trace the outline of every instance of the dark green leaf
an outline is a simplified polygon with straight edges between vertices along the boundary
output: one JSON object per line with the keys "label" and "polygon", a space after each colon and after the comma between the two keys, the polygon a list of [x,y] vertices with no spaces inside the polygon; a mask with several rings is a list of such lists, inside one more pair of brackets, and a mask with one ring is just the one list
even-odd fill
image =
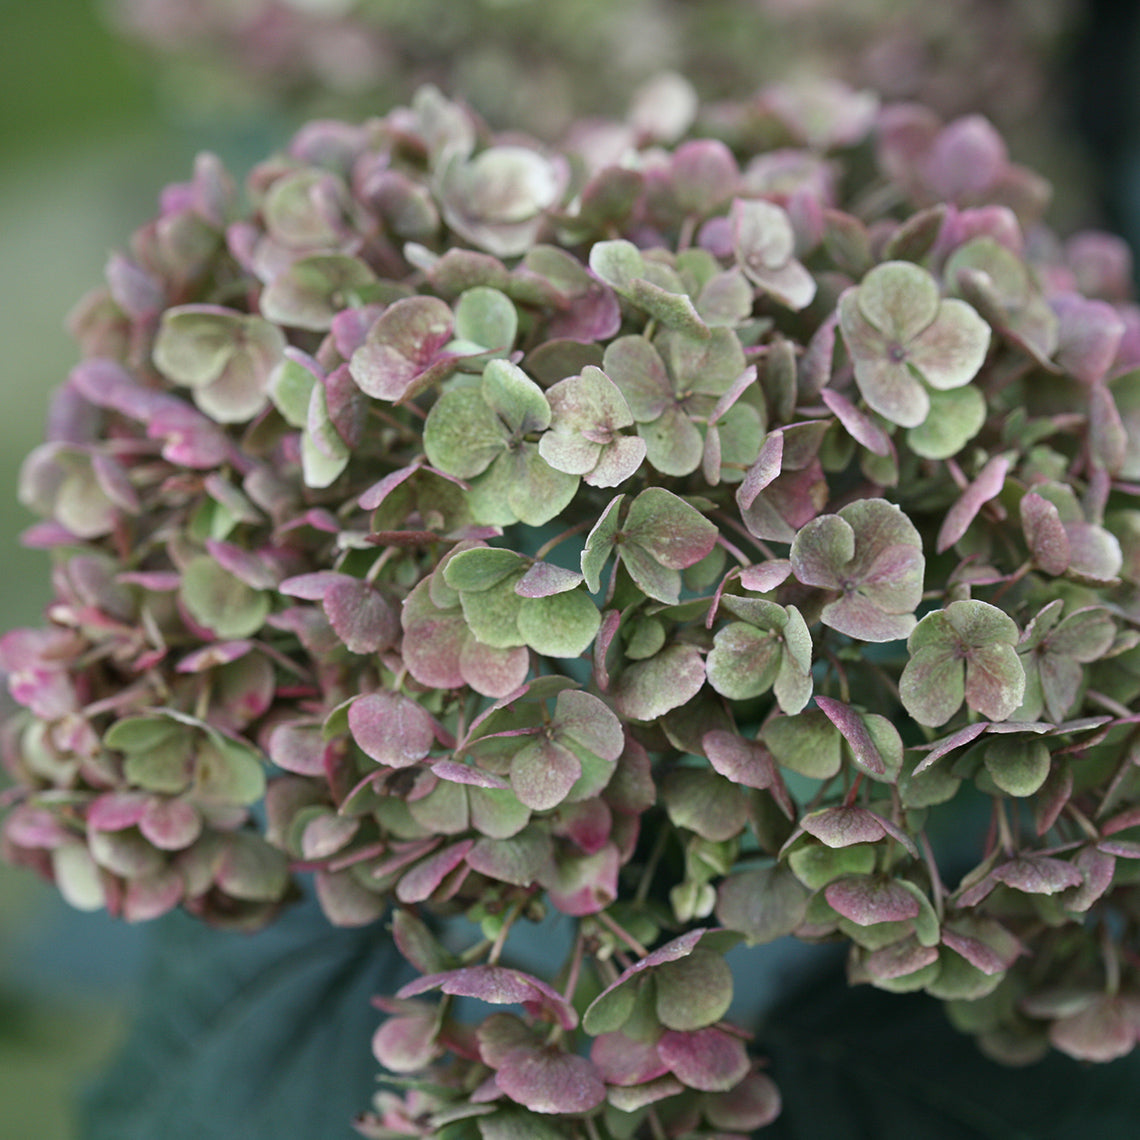
{"label": "dark green leaf", "polygon": [[1105,1140],[1129,1135],[1140,1106],[1140,1061],[1136,1056],[1107,1065],[1086,1066],[1056,1054],[1025,1068],[1005,1067],[985,1058],[969,1038],[951,1028],[939,1003],[924,995],[889,995],[864,987],[850,988],[839,965],[793,994],[769,1013],[757,1046],[773,1060],[769,1071],[781,1090],[784,1112],[763,1134],[773,1140],[805,1140],[826,1135],[830,1140],[1068,1140],[1074,1136]]}
{"label": "dark green leaf", "polygon": [[82,1140],[231,1140],[236,1136],[257,1140],[297,1136],[351,1137],[350,1119],[368,1106],[377,1070],[368,1045],[380,1019],[369,1001],[376,992],[391,992],[407,971],[381,923],[357,930],[331,930],[315,906],[303,906],[254,937],[213,929],[181,914],[170,915],[154,926],[145,1003],[118,1061],[87,1099]]}

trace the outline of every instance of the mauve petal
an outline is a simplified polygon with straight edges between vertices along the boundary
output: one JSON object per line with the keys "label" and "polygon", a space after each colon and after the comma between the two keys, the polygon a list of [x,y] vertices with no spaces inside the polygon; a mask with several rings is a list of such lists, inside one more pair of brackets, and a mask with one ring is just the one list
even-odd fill
{"label": "mauve petal", "polygon": [[1031,490],[1021,499],[1020,508],[1021,523],[1027,543],[1037,565],[1047,574],[1056,575],[1062,574],[1068,568],[1071,558],[1071,549],[1069,537],[1055,505]]}
{"label": "mauve petal", "polygon": [[781,474],[783,458],[784,437],[783,432],[778,429],[769,433],[761,446],[757,459],[747,471],[736,492],[736,500],[742,511],[751,507],[757,496]]}
{"label": "mauve petal", "polygon": [[884,357],[876,360],[855,360],[856,382],[864,399],[870,408],[891,422],[903,427],[916,427],[926,419],[930,410],[930,400],[921,382],[915,378],[904,360],[895,361]]}
{"label": "mauve petal", "polygon": [[936,946],[928,947],[919,944],[912,938],[889,944],[867,955],[865,965],[868,975],[877,980],[887,980],[904,977],[913,974],[937,961],[939,952]]}
{"label": "mauve petal", "polygon": [[416,996],[438,987],[448,994],[475,998],[492,1004],[503,1005],[517,1004],[540,1008],[565,1029],[574,1029],[578,1023],[577,1014],[561,995],[545,982],[517,969],[491,965],[479,965],[424,976],[402,987],[395,996],[400,999]]}
{"label": "mauve petal", "polygon": [[391,1017],[384,1022],[373,1036],[372,1048],[375,1058],[388,1070],[399,1073],[412,1073],[424,1068],[442,1053],[442,1046],[437,1042],[438,1027],[432,1014],[416,1016]]}
{"label": "mauve petal", "polygon": [[651,1042],[632,1039],[619,1032],[600,1034],[594,1039],[589,1056],[608,1084],[620,1086],[634,1086],[658,1078],[669,1071],[668,1067],[660,1057],[655,1044]]}
{"label": "mauve petal", "polygon": [[[422,684],[434,688],[458,688],[466,683],[466,669],[461,666],[461,655],[469,639],[466,622],[462,615],[441,612],[438,617],[428,617],[415,621],[405,629],[402,645],[402,655],[404,663],[413,677]],[[471,660],[466,668],[477,668],[477,661]],[[492,677],[488,674],[488,684]]]}
{"label": "mauve petal", "polygon": [[900,921],[917,917],[920,912],[920,905],[917,899],[899,884],[870,875],[844,877],[826,885],[825,896],[832,909],[861,926],[890,921]]}
{"label": "mauve petal", "polygon": [[879,456],[888,456],[891,451],[890,438],[880,426],[848,400],[846,396],[832,389],[825,389],[821,394],[822,402],[832,411],[851,437],[858,443]]}
{"label": "mauve petal", "polygon": [[840,848],[862,843],[875,843],[882,839],[886,833],[879,817],[869,810],[850,806],[823,809],[806,815],[801,821],[802,829],[831,848]]}
{"label": "mauve petal", "polygon": [[1068,861],[1047,856],[1027,856],[1015,858],[997,867],[993,873],[994,878],[1016,890],[1030,894],[1052,895],[1071,887],[1078,887],[1083,884],[1084,876],[1078,868]]}
{"label": "mauve petal", "polygon": [[882,549],[860,578],[857,591],[886,613],[912,613],[921,600],[925,559],[919,546],[906,544],[895,544]]}
{"label": "mauve petal", "polygon": [[430,714],[416,701],[395,692],[382,691],[359,696],[350,706],[348,712],[349,729],[354,739],[370,758],[384,765],[400,768],[415,764],[427,756],[434,742],[434,725]]}
{"label": "mauve petal", "polygon": [[90,829],[104,831],[117,831],[136,825],[145,813],[149,799],[145,793],[127,792],[108,792],[95,799],[90,805],[87,812],[87,824]]}
{"label": "mauve petal", "polygon": [[1059,346],[1055,359],[1060,367],[1083,383],[1092,384],[1104,379],[1117,354],[1126,329],[1125,323],[1114,307],[1104,301],[1090,300],[1075,294],[1065,294],[1052,299],[1052,305],[1059,318]]}
{"label": "mauve petal", "polygon": [[129,881],[122,904],[122,917],[129,922],[149,921],[174,909],[182,900],[185,890],[182,876],[175,871],[164,869],[150,875],[135,877]]}
{"label": "mauve petal", "polygon": [[172,398],[155,407],[145,420],[148,438],[163,440],[162,456],[170,463],[195,469],[208,469],[219,465],[232,456],[234,448],[220,427],[179,400]]}
{"label": "mauve petal", "polygon": [[523,747],[513,758],[510,772],[512,789],[520,802],[535,811],[544,811],[555,807],[562,802],[582,773],[581,761],[571,750],[556,741],[541,738]]}
{"label": "mauve petal", "polygon": [[732,1088],[747,1075],[749,1068],[748,1056],[743,1043],[739,1038],[714,1026],[694,1031],[665,1031],[658,1044],[659,1054],[671,1072],[687,1086],[704,1091],[726,1091]]}
{"label": "mauve petal", "polygon": [[856,592],[845,596],[825,606],[820,616],[823,623],[836,631],[866,642],[884,643],[908,637],[917,623],[912,613],[896,614],[886,613],[872,601]]}
{"label": "mauve petal", "polygon": [[615,438],[610,445],[604,448],[594,468],[584,476],[584,481],[591,486],[606,488],[618,486],[634,475],[647,455],[647,448],[645,440],[639,436],[620,435]]}
{"label": "mauve petal", "polygon": [[605,1100],[606,1087],[595,1065],[585,1058],[563,1053],[555,1047],[538,1049],[519,1049],[509,1052],[500,1065],[496,1077],[497,1086],[513,1100],[537,1113],[554,1114],[590,1112]]}
{"label": "mauve petal", "polygon": [[190,846],[202,832],[203,822],[199,813],[193,805],[185,800],[154,797],[149,800],[139,824],[140,830],[146,839],[161,850],[182,850]]}
{"label": "mauve petal", "polygon": [[[486,646],[467,635],[467,627],[463,617],[458,617],[457,621],[465,639],[459,652],[458,665],[461,677],[460,684],[465,682],[482,695],[494,698],[504,697],[515,691],[525,681],[530,665],[529,652],[525,646],[509,649],[498,649]],[[406,639],[404,655],[407,660]]]}
{"label": "mauve petal", "polygon": [[358,504],[362,509],[371,511],[377,509],[391,492],[419,470],[420,464],[416,463],[392,472],[363,492],[358,499]]}
{"label": "mauve petal", "polygon": [[754,272],[777,269],[788,264],[794,253],[795,236],[787,214],[780,206],[766,200],[746,199],[734,199],[729,215],[734,246],[738,261],[749,276]]}
{"label": "mauve petal", "polygon": [[613,827],[613,814],[607,803],[599,798],[594,798],[562,806],[552,827],[552,834],[571,840],[585,854],[595,854],[604,848],[609,841]]}
{"label": "mauve petal", "polygon": [[701,740],[713,769],[737,785],[765,790],[779,781],[772,755],[761,743],[724,730],[715,730],[706,733]]}
{"label": "mauve petal", "polygon": [[1004,140],[990,122],[981,115],[975,114],[956,119],[939,132],[923,164],[923,176],[938,197],[956,201],[984,193],[1002,173],[1008,164],[1008,154]]}
{"label": "mauve petal", "polygon": [[324,777],[326,773],[325,760],[327,745],[322,738],[320,725],[285,722],[272,729],[267,742],[267,751],[273,763],[282,769],[303,776]]}
{"label": "mauve petal", "polygon": [[781,303],[791,309],[798,311],[807,307],[815,297],[816,289],[816,281],[809,271],[797,261],[792,261],[778,268],[746,268],[745,272],[754,283]]}
{"label": "mauve petal", "polygon": [[330,585],[324,596],[323,607],[334,630],[350,652],[361,654],[376,653],[393,645],[399,639],[400,625],[397,616],[382,595],[367,582],[349,577],[345,577]]}
{"label": "mauve petal", "polygon": [[616,294],[606,285],[599,281],[592,281],[585,291],[572,299],[567,309],[554,314],[548,327],[549,339],[567,339],[589,344],[607,341],[619,331],[621,324],[621,310]]}
{"label": "mauve petal", "polygon": [[475,841],[471,839],[466,839],[443,848],[415,865],[401,877],[395,892],[398,900],[404,903],[413,903],[425,901],[437,890],[445,878],[462,863]]}
{"label": "mauve petal", "polygon": [[817,694],[815,698],[817,705],[840,732],[850,747],[857,762],[864,768],[877,775],[885,775],[886,771],[880,752],[872,737],[862,716],[849,706],[832,698]]}
{"label": "mauve petal", "polygon": [[1049,1037],[1055,1048],[1079,1060],[1105,1062],[1124,1056],[1131,1051],[1137,1040],[1137,1022],[1135,1010],[1128,1007],[1118,995],[1103,995],[1087,1008],[1056,1021],[1050,1026]]}
{"label": "mauve petal", "polygon": [[1005,478],[1012,464],[1008,456],[1000,455],[991,458],[946,514],[937,542],[937,551],[941,553],[957,542],[965,533],[983,505],[997,496],[1003,488]]}
{"label": "mauve petal", "polygon": [[1002,721],[1008,718],[1021,703],[1025,690],[1025,672],[1013,646],[998,643],[971,649],[966,667],[965,694],[969,706],[993,721]]}
{"label": "mauve petal", "polygon": [[79,702],[75,689],[68,675],[64,671],[44,669],[33,666],[20,668],[11,672],[7,679],[10,694],[18,703],[28,708],[38,717],[52,721],[78,710]]}
{"label": "mauve petal", "polygon": [[609,843],[593,854],[562,858],[553,868],[539,876],[539,881],[547,890],[550,902],[563,914],[578,917],[594,914],[604,909],[618,897],[618,874],[620,867],[620,853],[615,845]]}
{"label": "mauve petal", "polygon": [[69,828],[47,810],[25,803],[16,806],[5,817],[3,823],[3,836],[5,840],[23,848],[35,848],[52,849],[64,846],[72,841],[73,835]]}

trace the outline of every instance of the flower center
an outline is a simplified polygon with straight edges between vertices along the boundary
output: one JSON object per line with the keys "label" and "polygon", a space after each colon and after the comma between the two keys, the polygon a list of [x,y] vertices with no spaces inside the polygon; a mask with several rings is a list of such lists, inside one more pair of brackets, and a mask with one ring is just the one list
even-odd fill
{"label": "flower center", "polygon": [[905,361],[907,354],[905,348],[900,344],[896,342],[889,345],[887,351],[888,359],[894,363],[900,363]]}

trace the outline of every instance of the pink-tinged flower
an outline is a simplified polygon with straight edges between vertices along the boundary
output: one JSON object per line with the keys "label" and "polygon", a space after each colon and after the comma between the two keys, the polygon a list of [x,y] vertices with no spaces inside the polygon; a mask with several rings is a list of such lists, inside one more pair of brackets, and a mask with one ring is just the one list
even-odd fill
{"label": "pink-tinged flower", "polygon": [[990,342],[990,329],[973,308],[961,300],[941,298],[935,280],[918,266],[902,261],[882,263],[869,273],[858,287],[846,291],[840,299],[840,330],[854,366],[859,391],[870,408],[892,422],[911,429],[910,443],[919,453],[933,457],[954,452],[980,428],[984,412],[984,399],[970,384],[984,362]]}

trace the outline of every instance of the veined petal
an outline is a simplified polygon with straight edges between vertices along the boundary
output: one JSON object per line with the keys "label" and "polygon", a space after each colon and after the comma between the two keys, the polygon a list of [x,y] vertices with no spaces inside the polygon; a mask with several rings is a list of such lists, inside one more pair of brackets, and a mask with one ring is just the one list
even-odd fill
{"label": "veined petal", "polygon": [[936,320],[907,344],[907,359],[933,388],[943,390],[961,387],[974,378],[984,362],[991,338],[990,327],[969,304],[963,301],[951,299],[942,302]]}
{"label": "veined petal", "polygon": [[893,261],[878,265],[865,276],[857,291],[858,306],[863,316],[876,328],[890,339],[904,345],[911,341],[934,322],[939,312],[940,296],[938,286],[929,273],[910,262]]}

